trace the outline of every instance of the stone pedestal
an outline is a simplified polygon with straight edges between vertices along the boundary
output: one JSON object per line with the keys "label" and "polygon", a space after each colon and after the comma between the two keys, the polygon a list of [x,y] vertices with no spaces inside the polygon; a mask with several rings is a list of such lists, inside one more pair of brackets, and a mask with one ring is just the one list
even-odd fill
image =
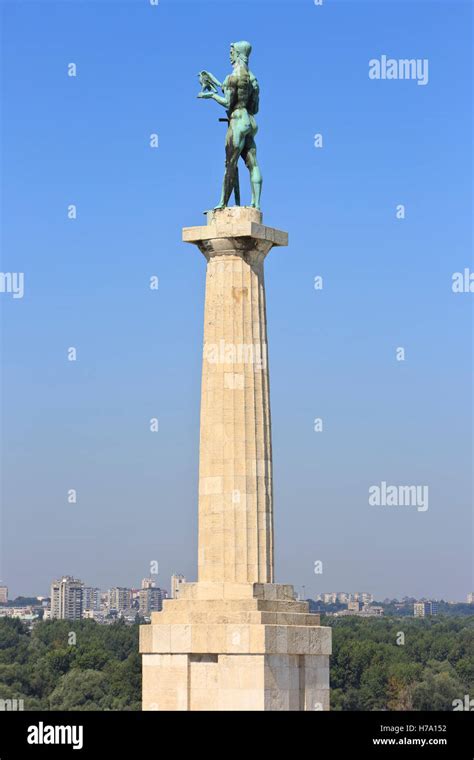
{"label": "stone pedestal", "polygon": [[287,246],[287,233],[263,225],[261,212],[249,207],[232,207],[208,213],[207,225],[183,229],[183,241],[196,244],[207,260],[200,432],[198,582],[182,584],[179,599],[165,601],[163,611],[152,615],[151,625],[140,627],[140,651],[143,655],[143,710],[329,710],[329,656],[331,652],[331,630],[319,625],[319,615],[309,614],[308,603],[295,601],[293,587],[274,583],[271,426],[263,260],[273,246]]}
{"label": "stone pedestal", "polygon": [[182,585],[179,600],[165,600],[163,612],[152,614],[151,625],[140,627],[140,650],[143,655],[143,710],[329,710],[329,656],[331,652],[331,630],[319,625],[319,616],[308,613],[308,603],[295,601],[292,586],[276,584],[236,584],[200,582]]}

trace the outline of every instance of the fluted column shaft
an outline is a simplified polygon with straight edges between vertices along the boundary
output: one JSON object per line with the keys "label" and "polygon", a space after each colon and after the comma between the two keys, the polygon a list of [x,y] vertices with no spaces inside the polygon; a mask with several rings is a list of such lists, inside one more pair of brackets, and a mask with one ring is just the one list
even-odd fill
{"label": "fluted column shaft", "polygon": [[[208,215],[208,227],[188,228],[188,241],[197,243],[207,260],[200,428],[198,581],[272,583],[274,574],[271,424],[264,274],[264,258],[273,245],[286,243],[274,241],[276,230],[262,226],[260,212],[247,208],[230,208]],[[199,230],[198,239],[189,239],[189,230]]]}

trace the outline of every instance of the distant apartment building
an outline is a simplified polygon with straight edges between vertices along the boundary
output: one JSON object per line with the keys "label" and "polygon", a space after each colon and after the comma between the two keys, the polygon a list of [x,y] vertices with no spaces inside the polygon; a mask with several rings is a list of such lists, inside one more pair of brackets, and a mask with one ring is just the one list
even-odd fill
{"label": "distant apartment building", "polygon": [[414,617],[426,617],[438,614],[438,603],[433,601],[423,601],[419,602],[414,602]]}
{"label": "distant apartment building", "polygon": [[129,624],[133,624],[135,623],[137,618],[137,614],[139,614],[139,610],[135,609],[131,609],[131,610],[121,612],[119,615],[120,619]]}
{"label": "distant apartment building", "polygon": [[61,579],[52,581],[51,590],[51,619],[58,619],[78,620],[82,617],[83,601],[83,589],[84,585],[81,580],[68,576],[63,576]]}
{"label": "distant apartment building", "polygon": [[173,574],[171,577],[171,599],[175,599],[179,597],[179,591],[181,584],[186,582],[185,576],[181,574]]}
{"label": "distant apartment building", "polygon": [[330,592],[321,594],[316,598],[326,604],[346,604],[350,602],[359,602],[363,604],[369,604],[373,602],[374,598],[373,594],[365,592]]}
{"label": "distant apartment building", "polygon": [[416,602],[413,607],[414,611],[414,617],[424,617],[430,614],[430,610],[431,608],[429,603],[425,602]]}
{"label": "distant apartment building", "polygon": [[384,611],[383,607],[379,606],[375,606],[370,604],[364,604],[359,614],[363,617],[380,617],[384,615]]}
{"label": "distant apartment building", "polygon": [[363,605],[358,601],[350,601],[346,609],[333,613],[335,617],[355,616],[360,617],[380,617],[384,615],[384,610],[382,606]]}
{"label": "distant apartment building", "polygon": [[467,603],[470,604],[474,604],[474,592],[471,592],[467,594]]}
{"label": "distant apartment building", "polygon": [[8,602],[8,587],[5,585],[0,585],[0,604],[7,604]]}
{"label": "distant apartment building", "polygon": [[163,593],[161,589],[157,587],[152,587],[150,588],[141,589],[139,593],[139,611],[141,615],[146,616],[150,615],[153,612],[158,612],[162,610]]}
{"label": "distant apartment building", "polygon": [[119,612],[131,609],[132,595],[132,591],[130,588],[120,587],[114,587],[109,590],[108,595],[108,603],[109,611],[114,611]]}
{"label": "distant apartment building", "polygon": [[91,609],[84,609],[83,614],[83,619],[91,619],[97,622],[102,623],[104,622],[104,612],[99,610]]}
{"label": "distant apartment building", "polygon": [[370,604],[373,602],[374,598],[373,594],[371,594],[367,592],[354,592],[356,593],[350,594],[352,600],[361,602],[364,604]]}
{"label": "distant apartment building", "polygon": [[151,578],[143,578],[141,582],[141,589],[146,589],[155,587],[155,581]]}
{"label": "distant apartment building", "polygon": [[321,600],[326,604],[335,604],[337,601],[337,593],[331,593],[333,592],[329,593],[325,593],[321,594]]}
{"label": "distant apartment building", "polygon": [[11,607],[7,607],[0,609],[0,617],[17,618],[27,623],[31,623],[37,620],[39,616],[38,615],[36,609],[30,606],[17,607],[19,608]]}
{"label": "distant apartment building", "polygon": [[83,611],[94,611],[98,612],[101,607],[101,591],[99,588],[91,587],[83,587]]}

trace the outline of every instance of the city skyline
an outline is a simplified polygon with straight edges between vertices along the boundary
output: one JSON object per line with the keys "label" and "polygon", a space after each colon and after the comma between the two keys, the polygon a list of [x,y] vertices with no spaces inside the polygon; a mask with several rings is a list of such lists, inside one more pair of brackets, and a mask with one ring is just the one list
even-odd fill
{"label": "city skyline", "polygon": [[[376,595],[370,590],[365,591],[354,589],[350,591],[346,590],[330,591],[323,589],[306,593],[308,587],[295,581],[294,585],[296,593],[301,596],[304,590],[304,598],[317,600],[324,596],[341,595],[356,596],[361,594],[370,596],[373,601],[381,601],[388,599],[399,601],[406,599],[444,601],[452,603],[474,603],[474,592],[468,592],[463,596],[444,598],[435,594],[420,594],[416,595],[408,592],[402,593],[397,596],[392,596],[388,594]],[[122,588],[136,591],[140,589],[140,585],[132,585],[112,583],[100,585],[91,584],[81,579],[81,581],[86,588],[96,588],[103,593],[115,588]],[[172,589],[172,580],[173,576],[184,577],[181,573],[173,573],[169,575],[168,585],[159,583],[158,574],[154,580],[156,587],[169,594],[171,599]],[[9,594],[9,601],[13,601],[18,598],[49,598],[48,594],[30,592],[21,593]],[[74,574],[61,573],[56,576],[58,578],[69,577],[78,579],[82,577]],[[0,582],[0,587],[6,587],[10,593],[11,587],[7,582]],[[192,578],[186,578],[187,582],[192,582]]]}
{"label": "city skyline", "polygon": [[[165,614],[163,604],[166,599],[173,603],[182,599],[181,590],[184,589],[184,601],[190,584],[181,573],[171,575],[169,587],[171,591],[157,585],[156,580],[151,577],[142,578],[139,586],[112,586],[106,590],[86,584],[82,579],[67,575],[62,575],[51,582],[50,595],[20,597],[16,599],[9,599],[8,587],[0,582],[0,618],[17,618],[30,627],[42,621],[67,620],[72,622],[84,620],[92,621],[100,625],[109,625],[119,620],[128,625],[157,622],[152,617],[152,612]],[[415,618],[436,617],[441,613],[450,616],[454,614],[474,615],[474,591],[467,594],[466,601],[405,597],[400,600],[385,598],[375,599],[372,593],[365,591],[333,591],[307,596],[304,587],[301,594],[296,590],[295,599],[309,603],[309,610],[313,613],[323,613],[330,618],[345,618],[349,617],[385,619],[385,615],[405,618],[410,615]],[[472,612],[465,610],[466,606],[472,607]]]}

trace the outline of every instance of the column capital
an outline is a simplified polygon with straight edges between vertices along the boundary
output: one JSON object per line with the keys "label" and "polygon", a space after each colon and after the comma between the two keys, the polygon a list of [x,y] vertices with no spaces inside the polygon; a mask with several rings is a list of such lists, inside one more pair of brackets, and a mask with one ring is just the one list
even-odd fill
{"label": "column capital", "polygon": [[[249,252],[253,246],[266,255],[273,246],[288,246],[288,233],[284,231],[267,226],[262,223],[262,212],[252,207],[234,206],[207,212],[207,225],[184,227],[182,231],[182,242],[195,243],[206,257],[216,255],[235,254],[245,250]],[[253,245],[248,243],[250,239],[254,241]]]}

